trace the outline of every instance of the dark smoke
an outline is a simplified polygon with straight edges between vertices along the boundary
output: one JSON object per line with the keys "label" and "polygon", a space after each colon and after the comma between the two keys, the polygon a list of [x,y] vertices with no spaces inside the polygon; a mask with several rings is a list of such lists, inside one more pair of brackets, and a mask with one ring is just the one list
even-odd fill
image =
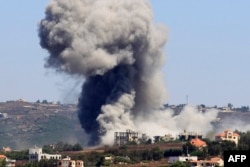
{"label": "dark smoke", "polygon": [[166,94],[165,89],[160,71],[164,61],[164,56],[162,50],[166,40],[166,32],[164,27],[154,25],[151,8],[146,0],[58,0],[52,0],[46,9],[46,15],[39,25],[39,29],[40,43],[43,48],[47,49],[50,55],[47,59],[46,66],[54,68],[58,71],[62,71],[72,75],[77,75],[85,78],[79,102],[79,119],[83,128],[90,136],[89,145],[96,145],[102,143],[110,143],[113,136],[113,132],[128,129],[135,129],[135,121],[137,118],[150,117],[150,113],[154,110],[159,109],[166,99]]}

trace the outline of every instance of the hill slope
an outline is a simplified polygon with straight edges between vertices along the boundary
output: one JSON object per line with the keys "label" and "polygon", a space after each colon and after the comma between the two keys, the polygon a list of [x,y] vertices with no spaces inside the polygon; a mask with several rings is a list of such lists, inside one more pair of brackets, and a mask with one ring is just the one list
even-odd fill
{"label": "hill slope", "polygon": [[41,146],[45,144],[56,143],[60,141],[66,142],[74,144],[78,142],[85,145],[86,140],[86,136],[80,125],[78,121],[77,114],[77,109],[75,105],[63,105],[30,103],[26,102],[16,101],[10,101],[12,102],[0,103],[0,147],[8,146],[14,149],[19,149],[28,148],[35,145]]}

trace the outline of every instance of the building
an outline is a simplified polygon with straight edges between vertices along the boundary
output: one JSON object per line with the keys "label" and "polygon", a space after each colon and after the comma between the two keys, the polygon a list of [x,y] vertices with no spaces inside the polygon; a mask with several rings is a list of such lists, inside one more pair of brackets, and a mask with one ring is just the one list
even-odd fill
{"label": "building", "polygon": [[174,137],[170,134],[166,134],[163,136],[154,136],[154,142],[156,143],[160,142],[164,142],[173,141],[174,139]]}
{"label": "building", "polygon": [[0,154],[0,160],[5,160],[7,157],[4,155]]}
{"label": "building", "polygon": [[138,143],[138,132],[135,132],[131,130],[126,130],[126,132],[115,132],[114,135],[115,135],[114,138],[115,136],[114,143],[116,145],[125,145],[129,143],[130,142],[134,142]]}
{"label": "building", "polygon": [[30,162],[35,161],[40,161],[42,159],[52,159],[59,160],[61,159],[61,155],[59,154],[47,154],[42,152],[42,148],[37,147],[35,146],[34,148],[30,148],[29,151],[29,160]]}
{"label": "building", "polygon": [[207,143],[204,141],[198,138],[193,138],[195,139],[191,139],[190,142],[189,140],[190,144],[199,149],[201,149],[205,147],[207,147]]}
{"label": "building", "polygon": [[11,151],[10,147],[4,147],[3,146],[2,151],[7,152],[11,152]]}
{"label": "building", "polygon": [[71,160],[71,158],[69,157],[66,158],[61,160],[58,160],[57,165],[57,167],[84,167],[84,162],[81,160]]}
{"label": "building", "polygon": [[175,139],[172,134],[164,134],[166,135],[162,136],[162,140],[166,142],[171,141],[173,141]]}
{"label": "building", "polygon": [[239,138],[240,140],[240,135],[237,133],[233,132],[230,130],[225,130],[225,131],[216,135],[215,138],[216,141],[221,141],[225,140],[234,142],[236,145],[237,146],[238,146]]}
{"label": "building", "polygon": [[170,156],[168,160],[170,162],[168,163],[173,163],[177,161],[184,162],[193,161],[197,161],[198,159],[198,157],[196,156]]}
{"label": "building", "polygon": [[8,114],[6,113],[0,113],[0,118],[4,119],[8,118]]}
{"label": "building", "polygon": [[15,167],[16,165],[15,166],[16,160],[13,160],[8,158],[4,155],[1,154],[0,157],[0,161],[5,160],[6,162],[6,167]]}
{"label": "building", "polygon": [[187,163],[191,166],[189,167],[214,167],[218,166],[220,167],[224,166],[224,162],[221,158],[217,157],[213,158],[209,159],[211,160],[202,160],[190,161]]}
{"label": "building", "polygon": [[202,139],[202,134],[197,132],[188,132],[184,130],[184,131],[179,134],[179,140],[186,141],[188,141],[195,138],[199,138]]}

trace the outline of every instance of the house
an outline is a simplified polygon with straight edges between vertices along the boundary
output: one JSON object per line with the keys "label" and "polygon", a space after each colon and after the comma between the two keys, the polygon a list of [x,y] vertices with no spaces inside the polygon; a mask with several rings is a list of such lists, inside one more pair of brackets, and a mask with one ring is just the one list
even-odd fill
{"label": "house", "polygon": [[190,161],[187,163],[191,166],[189,167],[214,167],[218,166],[220,167],[224,166],[224,162],[221,158],[217,157],[213,158],[209,159],[211,160],[200,160]]}
{"label": "house", "polygon": [[131,130],[127,129],[126,132],[115,132],[114,135],[115,136],[114,143],[116,145],[125,145],[129,143],[129,142],[133,142],[138,143],[139,139],[138,134],[138,132],[135,132]]}
{"label": "house", "polygon": [[233,132],[230,130],[225,130],[225,131],[216,135],[215,138],[216,141],[221,141],[225,140],[234,142],[236,145],[237,146],[238,146],[239,138],[240,140],[240,135],[237,133]]}
{"label": "house", "polygon": [[161,137],[163,141],[167,142],[168,141],[173,141],[175,139],[172,134],[165,134],[165,135]]}
{"label": "house", "polygon": [[173,163],[177,161],[184,162],[193,161],[197,161],[198,159],[198,157],[196,156],[170,156],[168,160],[170,162],[168,163]]}
{"label": "house", "polygon": [[11,152],[11,151],[10,147],[4,147],[3,146],[2,151],[7,152]]}
{"label": "house", "polygon": [[7,158],[6,156],[1,154],[0,156],[0,160],[3,160]]}
{"label": "house", "polygon": [[202,148],[207,147],[207,143],[204,141],[198,138],[195,138],[190,140],[190,144],[196,147],[197,148],[201,149]]}
{"label": "house", "polygon": [[6,162],[6,167],[15,167],[16,160],[9,159],[4,155],[1,154],[0,157],[0,161],[5,160]]}
{"label": "house", "polygon": [[59,154],[47,154],[42,152],[42,148],[37,147],[35,146],[34,148],[30,148],[29,151],[29,160],[30,162],[35,161],[40,161],[42,159],[52,159],[59,160],[61,159],[61,155]]}
{"label": "house", "polygon": [[110,161],[112,164],[114,161],[114,157],[111,155],[107,156],[105,156],[104,159],[106,161]]}
{"label": "house", "polygon": [[174,139],[174,137],[170,134],[166,134],[163,136],[154,136],[154,142],[157,143],[162,141],[163,142],[173,141]]}
{"label": "house", "polygon": [[202,134],[197,132],[188,132],[185,130],[178,135],[179,136],[179,140],[184,141],[188,141],[195,138],[199,138],[202,139]]}
{"label": "house", "polygon": [[67,157],[61,160],[58,160],[57,165],[57,167],[84,167],[84,162],[81,160],[71,160],[71,158],[69,157]]}

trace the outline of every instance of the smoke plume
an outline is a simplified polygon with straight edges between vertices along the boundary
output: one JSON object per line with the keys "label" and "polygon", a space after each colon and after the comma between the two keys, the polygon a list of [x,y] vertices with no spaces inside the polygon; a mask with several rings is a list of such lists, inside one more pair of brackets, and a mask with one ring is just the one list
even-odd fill
{"label": "smoke plume", "polygon": [[107,143],[108,138],[113,137],[113,132],[128,129],[135,129],[135,120],[138,118],[146,117],[161,107],[166,100],[166,91],[163,82],[163,78],[160,71],[164,61],[163,48],[166,41],[166,30],[164,26],[154,24],[152,11],[148,1],[143,0],[57,0],[52,0],[47,7],[45,18],[40,22],[39,27],[40,44],[43,48],[47,49],[50,55],[47,59],[45,66],[54,68],[58,71],[85,78],[79,102],[79,119],[81,124],[84,129],[90,136],[89,145],[95,145],[101,143]]}

